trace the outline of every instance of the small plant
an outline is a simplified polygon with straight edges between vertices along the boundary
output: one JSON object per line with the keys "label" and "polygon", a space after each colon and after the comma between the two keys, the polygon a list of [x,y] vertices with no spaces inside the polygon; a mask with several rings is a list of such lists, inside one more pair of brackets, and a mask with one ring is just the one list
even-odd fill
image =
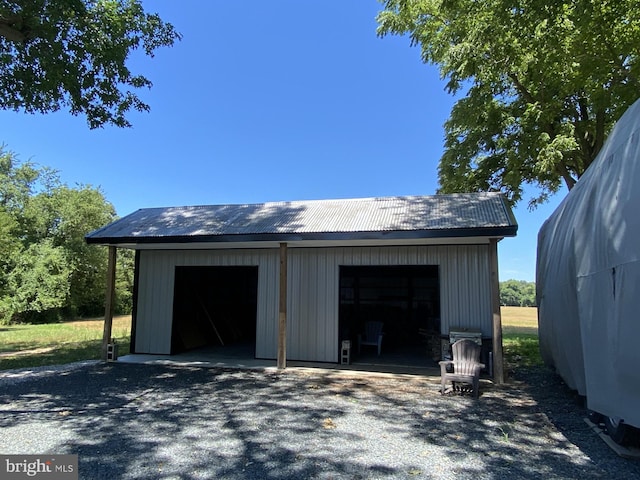
{"label": "small plant", "polygon": [[509,438],[509,431],[507,426],[506,429],[501,426],[497,426],[498,430],[500,430],[501,434],[501,440],[506,443],[509,443],[510,439]]}

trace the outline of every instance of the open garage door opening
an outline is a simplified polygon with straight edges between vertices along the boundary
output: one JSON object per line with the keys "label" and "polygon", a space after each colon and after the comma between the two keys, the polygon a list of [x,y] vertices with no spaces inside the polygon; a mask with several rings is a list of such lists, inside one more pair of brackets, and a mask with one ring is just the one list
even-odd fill
{"label": "open garage door opening", "polygon": [[[438,265],[429,266],[340,266],[340,309],[339,316],[341,340],[351,340],[354,361],[393,362],[404,365],[417,363],[421,365],[430,364],[440,356],[440,286]],[[367,331],[367,325],[371,322],[381,322],[384,333],[379,356],[377,345],[359,345],[359,341]]]}
{"label": "open garage door opening", "polygon": [[257,301],[258,267],[232,266],[180,266],[175,269],[174,301],[172,337],[172,354],[209,346],[242,349],[251,348],[251,356],[255,357]]}

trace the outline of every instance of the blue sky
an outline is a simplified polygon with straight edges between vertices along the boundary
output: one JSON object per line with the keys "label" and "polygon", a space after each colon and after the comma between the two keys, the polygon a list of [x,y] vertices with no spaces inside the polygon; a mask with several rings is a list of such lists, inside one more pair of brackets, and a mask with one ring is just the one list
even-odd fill
{"label": "blue sky", "polygon": [[[0,111],[0,141],[22,159],[55,168],[68,185],[87,184],[101,188],[121,217],[139,208],[160,206],[434,194],[437,187],[437,165],[443,149],[443,126],[455,99],[446,93],[436,68],[422,64],[418,47],[410,47],[408,38],[377,38],[375,17],[381,6],[376,0],[278,0],[271,2],[248,0],[242,2],[147,0],[144,7],[172,23],[185,37],[172,48],[159,50],[152,59],[136,53],[131,59],[130,69],[151,79],[155,86],[138,94],[151,106],[151,113],[131,114],[133,128],[88,130],[85,119],[62,111],[44,116]],[[506,239],[499,243],[500,279],[534,280],[537,229],[562,199],[557,195],[550,203],[531,213],[524,203],[514,210],[520,226],[517,239]]]}

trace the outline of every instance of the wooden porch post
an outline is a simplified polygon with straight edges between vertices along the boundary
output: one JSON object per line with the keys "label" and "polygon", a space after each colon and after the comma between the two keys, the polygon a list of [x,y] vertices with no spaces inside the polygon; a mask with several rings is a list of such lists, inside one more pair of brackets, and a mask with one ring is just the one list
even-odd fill
{"label": "wooden porch post", "polygon": [[115,284],[116,262],[116,246],[109,246],[108,255],[108,261],[105,305],[105,313],[102,348],[102,359],[106,361],[107,359],[107,346],[111,339],[113,315],[115,299]]}
{"label": "wooden porch post", "polygon": [[504,383],[503,348],[502,339],[501,311],[500,308],[500,291],[498,269],[498,264],[497,239],[490,239],[489,254],[491,277],[491,299],[493,322],[493,371],[494,383],[499,384]]}
{"label": "wooden porch post", "polygon": [[287,317],[287,243],[280,243],[280,253],[279,298],[279,311],[278,334],[277,368],[282,369],[286,368],[286,339]]}

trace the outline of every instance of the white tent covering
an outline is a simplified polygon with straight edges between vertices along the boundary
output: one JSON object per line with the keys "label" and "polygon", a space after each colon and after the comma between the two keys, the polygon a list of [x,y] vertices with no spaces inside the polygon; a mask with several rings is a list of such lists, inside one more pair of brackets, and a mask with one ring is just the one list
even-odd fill
{"label": "white tent covering", "polygon": [[538,237],[537,283],[540,347],[544,361],[554,366],[568,385],[587,398],[588,408],[605,415],[623,419],[626,424],[640,428],[640,99],[628,109],[615,126],[597,158],[542,227]]}

